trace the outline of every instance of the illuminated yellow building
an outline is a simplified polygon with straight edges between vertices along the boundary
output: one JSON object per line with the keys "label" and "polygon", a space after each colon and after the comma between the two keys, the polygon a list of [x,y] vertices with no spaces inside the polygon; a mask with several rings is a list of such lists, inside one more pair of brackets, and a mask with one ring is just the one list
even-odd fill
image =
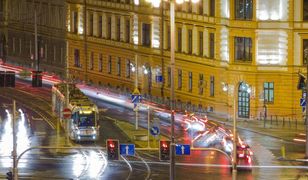
{"label": "illuminated yellow building", "polygon": [[[133,0],[67,0],[67,43],[69,66],[69,71],[75,79],[82,80],[94,85],[116,87],[127,92],[132,92],[134,88],[135,73],[130,70],[137,65],[138,73],[138,86],[145,97],[168,104],[170,89],[170,78],[175,78],[175,94],[177,108],[181,109],[198,110],[206,111],[227,117],[232,111],[233,98],[236,98],[236,110],[239,118],[257,118],[264,115],[266,108],[267,116],[273,115],[297,118],[302,118],[302,112],[299,101],[302,96],[302,90],[297,90],[298,72],[306,72],[303,49],[308,46],[308,1],[298,0],[203,0],[196,4],[185,2],[180,5],[176,5],[175,52],[175,77],[170,77],[170,28],[168,2],[158,3],[155,8],[145,1]],[[163,82],[157,81],[162,73]],[[228,92],[222,91],[227,87]]]}

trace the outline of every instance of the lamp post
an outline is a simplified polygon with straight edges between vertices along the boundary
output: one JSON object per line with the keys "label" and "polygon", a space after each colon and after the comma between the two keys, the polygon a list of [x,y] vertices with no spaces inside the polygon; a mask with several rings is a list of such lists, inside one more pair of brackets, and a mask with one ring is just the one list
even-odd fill
{"label": "lamp post", "polygon": [[[229,95],[229,93],[230,89],[233,96],[233,152],[232,156],[233,162],[232,166],[233,170],[233,175],[234,179],[236,179],[237,167],[237,143],[238,139],[237,130],[236,111],[236,101],[238,98],[237,93],[236,93],[239,87],[239,85],[238,83],[234,83],[234,86],[233,84],[231,89],[230,85],[226,83],[223,83],[223,91],[227,92],[227,95]],[[248,86],[250,85],[246,85],[247,90],[246,88],[247,93],[251,94],[251,88]]]}
{"label": "lamp post", "polygon": [[[175,110],[174,96],[175,92],[174,91],[174,81],[175,61],[175,0],[169,0],[170,8],[170,66],[171,72],[170,93],[171,107],[170,105],[171,117],[171,143],[170,154],[171,158],[170,163],[170,178],[171,180],[175,179],[175,147],[174,126],[174,108]],[[159,7],[160,5],[160,0],[150,0],[150,1],[154,7]],[[177,0],[176,2],[181,5],[184,1],[184,0]],[[200,0],[190,0],[194,3],[196,3]],[[189,0],[185,0],[185,2],[191,1]]]}
{"label": "lamp post", "polygon": [[[130,65],[131,67],[132,72],[135,72],[135,85],[134,92],[137,91],[139,92],[138,87],[138,56],[139,55],[135,54],[135,65],[131,63]],[[135,110],[135,130],[138,130],[138,107],[136,107]]]}

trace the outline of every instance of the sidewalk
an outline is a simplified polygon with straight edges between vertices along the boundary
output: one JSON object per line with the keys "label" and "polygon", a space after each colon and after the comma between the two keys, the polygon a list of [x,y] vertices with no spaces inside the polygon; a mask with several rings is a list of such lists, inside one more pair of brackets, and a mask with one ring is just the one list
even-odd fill
{"label": "sidewalk", "polygon": [[[286,120],[283,122],[279,120],[278,121],[274,120],[270,121],[271,120],[266,120],[264,124],[264,120],[243,120],[237,119],[237,128],[246,130],[265,135],[273,137],[284,140],[285,141],[294,142],[294,138],[300,133],[305,133],[305,126],[302,122],[298,122],[298,123],[296,126],[294,122],[289,122],[289,120]],[[233,128],[233,120],[229,120],[209,113],[208,117],[209,119],[228,126],[232,126]]]}

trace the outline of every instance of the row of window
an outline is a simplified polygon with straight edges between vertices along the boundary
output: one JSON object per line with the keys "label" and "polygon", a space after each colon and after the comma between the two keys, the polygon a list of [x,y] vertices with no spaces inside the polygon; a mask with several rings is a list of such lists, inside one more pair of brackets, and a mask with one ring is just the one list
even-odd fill
{"label": "row of window", "polygon": [[[263,84],[264,94],[264,98],[265,102],[270,102],[270,103],[274,102],[274,83],[272,82],[266,82]],[[204,78],[204,74],[200,73],[199,72],[198,87],[199,91],[199,95],[203,95],[204,93],[204,88],[206,87],[206,83]],[[180,68],[177,71],[177,81],[178,79],[177,85],[177,89],[181,91],[183,84],[182,85],[183,78],[183,72]],[[80,60],[80,53],[79,49],[75,49],[74,52],[74,66],[77,67],[81,67]],[[193,72],[188,72],[188,91],[192,93],[193,83]],[[117,76],[121,76],[121,63],[122,61],[120,57],[116,57],[116,74]],[[214,96],[215,88],[215,80],[214,76],[210,76],[210,96]],[[130,78],[131,76],[131,62],[128,58],[126,61],[126,78]],[[112,58],[109,54],[107,57],[107,73],[112,74]],[[101,72],[103,71],[103,55],[100,53],[98,56],[98,71]],[[171,69],[172,68],[168,67],[167,72],[167,86],[170,87],[171,83]],[[90,64],[89,68],[90,70],[94,70],[94,54],[95,53],[91,52],[90,57]]]}
{"label": "row of window", "polygon": [[[58,45],[53,44],[52,46],[47,43],[44,43],[40,41],[38,41],[38,57],[39,59],[47,61],[49,59],[55,62],[57,61],[61,63],[61,65],[64,61],[63,60],[64,52],[63,47],[59,47]],[[30,59],[34,60],[35,54],[34,56],[35,50],[35,44],[32,40],[26,41],[22,41],[22,39],[13,37],[12,39],[11,48],[13,54],[17,54],[18,53],[20,55],[24,54],[28,56]]]}
{"label": "row of window", "polygon": [[[198,83],[199,93],[201,96],[204,92],[204,89],[206,84],[205,81],[204,76],[203,74],[199,74],[199,81]],[[80,58],[80,50],[75,48],[74,53],[74,66],[77,67],[81,67]],[[108,74],[112,74],[112,56],[108,54],[107,59],[106,70]],[[121,64],[122,60],[120,57],[116,57],[116,74],[117,76],[121,76]],[[192,72],[188,72],[188,91],[192,93],[193,83],[193,74]],[[126,78],[130,78],[131,76],[131,60],[127,59],[126,60]],[[100,53],[98,56],[98,70],[99,72],[103,72],[103,55]],[[178,75],[177,73],[178,79],[178,89],[181,90],[182,88],[182,70],[178,68]],[[210,76],[210,96],[214,96],[214,76]],[[94,70],[94,54],[95,53],[91,52],[90,57],[89,70]],[[171,71],[170,67],[168,67],[167,78],[167,86],[170,87],[171,81]]]}

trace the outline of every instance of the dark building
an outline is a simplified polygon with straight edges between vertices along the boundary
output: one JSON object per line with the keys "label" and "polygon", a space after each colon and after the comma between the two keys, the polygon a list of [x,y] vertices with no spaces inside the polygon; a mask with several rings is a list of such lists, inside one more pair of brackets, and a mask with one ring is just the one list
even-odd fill
{"label": "dark building", "polygon": [[6,63],[25,67],[35,69],[37,68],[37,62],[35,59],[35,15],[36,13],[37,35],[37,40],[39,68],[41,70],[56,74],[62,77],[65,75],[66,41],[65,42],[66,24],[65,26],[66,14],[65,1],[61,0],[0,0],[0,19],[1,30],[0,54],[1,58],[5,60]]}

